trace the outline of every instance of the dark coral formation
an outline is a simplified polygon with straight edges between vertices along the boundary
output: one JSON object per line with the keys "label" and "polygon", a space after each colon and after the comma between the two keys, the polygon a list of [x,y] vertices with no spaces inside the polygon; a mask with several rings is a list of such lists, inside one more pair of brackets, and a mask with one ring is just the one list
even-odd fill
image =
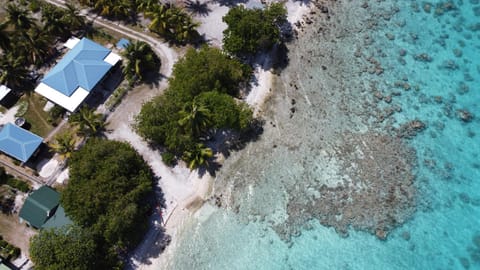
{"label": "dark coral formation", "polygon": [[416,189],[413,184],[414,178],[412,171],[415,161],[414,151],[403,143],[401,139],[390,136],[373,133],[364,134],[346,134],[342,143],[338,148],[335,156],[341,157],[342,169],[349,177],[334,187],[323,185],[316,187],[317,196],[292,196],[289,201],[287,207],[288,218],[286,222],[274,228],[280,236],[287,240],[296,235],[307,221],[313,218],[318,219],[322,225],[334,227],[340,234],[346,236],[349,228],[367,231],[375,235],[381,239],[385,239],[390,231],[404,222],[411,217],[415,210],[415,203]]}
{"label": "dark coral formation", "polygon": [[397,129],[397,136],[401,138],[407,138],[407,139],[415,137],[419,132],[423,131],[426,127],[426,125],[421,121],[417,119],[412,121],[411,121],[404,124]]}

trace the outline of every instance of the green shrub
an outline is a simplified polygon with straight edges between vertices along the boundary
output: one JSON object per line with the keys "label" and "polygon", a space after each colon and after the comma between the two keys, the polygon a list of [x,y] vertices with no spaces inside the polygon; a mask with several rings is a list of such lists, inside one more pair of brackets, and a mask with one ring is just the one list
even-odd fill
{"label": "green shrub", "polygon": [[57,125],[60,119],[62,118],[66,111],[64,108],[57,105],[53,105],[55,106],[53,107],[49,110],[48,115],[47,121],[51,124],[53,125]]}
{"label": "green shrub", "polygon": [[165,152],[161,154],[162,160],[167,166],[171,166],[175,165],[176,160],[175,155],[169,152]]}
{"label": "green shrub", "polygon": [[36,13],[40,11],[41,5],[39,2],[40,1],[34,0],[30,0],[29,7],[30,11],[33,11],[31,12]]}
{"label": "green shrub", "polygon": [[30,190],[30,186],[25,182],[12,177],[7,180],[6,184],[16,189],[26,193],[27,192]]}
{"label": "green shrub", "polygon": [[115,90],[105,104],[108,109],[112,109],[116,106],[121,102],[121,100],[125,95],[131,88],[130,86],[125,86],[127,87],[120,87]]}
{"label": "green shrub", "polygon": [[28,110],[29,105],[27,101],[22,101],[19,103],[19,107],[17,113],[16,112],[15,117],[21,117],[25,115]]}
{"label": "green shrub", "polygon": [[8,260],[13,260],[19,257],[21,251],[19,248],[12,245],[7,242],[0,236],[0,255]]}

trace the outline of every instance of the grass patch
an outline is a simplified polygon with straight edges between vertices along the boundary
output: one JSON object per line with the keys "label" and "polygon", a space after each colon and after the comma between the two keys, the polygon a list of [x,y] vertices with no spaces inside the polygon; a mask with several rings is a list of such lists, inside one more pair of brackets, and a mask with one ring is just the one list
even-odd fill
{"label": "grass patch", "polygon": [[11,187],[21,191],[25,193],[27,192],[31,189],[28,183],[25,182],[15,178],[12,176],[6,173],[3,167],[0,167],[0,185],[6,184],[7,185]]}
{"label": "grass patch", "polygon": [[87,32],[87,37],[96,42],[105,46],[110,43],[111,44],[115,44],[115,42],[118,38],[116,34],[111,32],[107,29],[100,27],[95,27],[94,30],[93,30],[88,33]]}
{"label": "grass patch", "polygon": [[23,117],[25,118],[27,122],[30,126],[30,131],[44,138],[54,127],[48,122],[48,117],[49,117],[48,113],[43,110],[46,103],[46,100],[40,96],[33,93],[29,95],[24,95],[20,100],[21,103],[23,101],[28,102],[28,109]]}

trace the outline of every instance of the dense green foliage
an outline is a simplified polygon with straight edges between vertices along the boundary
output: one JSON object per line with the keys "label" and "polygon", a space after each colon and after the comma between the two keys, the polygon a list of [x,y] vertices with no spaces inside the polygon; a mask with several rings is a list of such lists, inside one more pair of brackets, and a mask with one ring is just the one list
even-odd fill
{"label": "dense green foliage", "polygon": [[149,45],[142,41],[133,41],[128,45],[122,53],[122,55],[126,60],[123,67],[123,73],[129,82],[133,83],[137,81],[145,81],[145,75],[149,72],[158,71],[160,67],[160,60]]}
{"label": "dense green foliage", "polygon": [[35,269],[40,270],[61,270],[65,269],[80,270],[100,269],[95,267],[97,259],[96,251],[97,247],[93,234],[84,229],[76,226],[68,226],[68,227],[57,229],[41,230],[39,234],[34,236],[31,240],[30,245],[30,256],[35,265]]}
{"label": "dense green foliage", "polygon": [[200,93],[210,91],[215,91],[228,94],[236,97],[241,84],[247,82],[250,76],[252,71],[250,67],[241,63],[241,62],[226,55],[220,50],[212,47],[205,47],[197,51],[191,48],[186,54],[185,57],[179,60],[175,65],[173,71],[173,79],[170,80],[170,88],[180,95],[180,101],[186,101],[191,100]]}
{"label": "dense green foliage", "polygon": [[88,140],[82,148],[71,155],[69,184],[61,195],[61,202],[66,212],[75,223],[89,230],[102,239],[103,250],[109,250],[110,254],[115,254],[115,250],[122,250],[135,244],[140,240],[146,228],[146,217],[149,206],[147,199],[152,191],[152,172],[141,156],[127,143],[106,140],[97,138]]}
{"label": "dense green foliage", "polygon": [[[165,146],[168,152],[172,153],[188,162],[192,169],[200,165],[206,164],[207,159],[212,156],[211,149],[206,148],[202,142],[206,132],[213,129],[228,128],[241,131],[247,128],[252,119],[252,112],[246,105],[236,102],[231,95],[238,95],[240,85],[248,80],[251,73],[250,67],[246,66],[224,54],[216,48],[204,47],[198,51],[192,49],[187,52],[186,56],[175,64],[169,89],[167,89],[164,95],[157,97],[145,104],[136,119],[136,128],[138,133],[145,138],[157,144]],[[165,155],[167,163],[172,163],[172,155]]]}
{"label": "dense green foliage", "polygon": [[265,49],[270,49],[276,43],[280,42],[281,38],[280,26],[286,22],[286,11],[282,3],[273,3],[263,10],[259,9],[247,9],[242,6],[238,6],[231,8],[227,14],[222,19],[228,26],[224,33],[223,46],[226,51],[237,56],[242,56],[254,54]]}

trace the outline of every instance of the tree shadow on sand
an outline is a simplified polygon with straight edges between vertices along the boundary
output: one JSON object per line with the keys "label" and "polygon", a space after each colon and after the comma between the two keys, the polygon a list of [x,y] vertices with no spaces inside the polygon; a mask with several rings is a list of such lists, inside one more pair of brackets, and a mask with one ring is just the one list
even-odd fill
{"label": "tree shadow on sand", "polygon": [[188,0],[184,2],[185,4],[185,8],[190,12],[195,15],[197,15],[205,17],[209,15],[209,14],[212,10],[208,7],[208,3],[207,2],[203,2],[203,3],[198,0]]}
{"label": "tree shadow on sand", "polygon": [[152,259],[157,258],[165,249],[169,245],[171,241],[170,235],[166,234],[165,228],[162,226],[166,223],[162,214],[162,209],[166,209],[166,203],[163,192],[158,185],[160,178],[154,178],[154,194],[152,203],[154,207],[148,221],[148,229],[141,243],[133,250],[128,258],[125,269],[137,269],[136,264],[152,265]]}
{"label": "tree shadow on sand", "polygon": [[[221,154],[225,159],[229,157],[233,151],[238,151],[246,147],[248,143],[257,141],[263,133],[264,120],[258,119],[254,119],[249,128],[241,133],[231,130],[221,129],[223,130],[217,130],[209,136],[211,139],[204,144],[209,147],[213,150],[215,154]],[[199,175],[202,176],[208,172],[210,175],[215,176],[217,171],[221,168],[221,164],[214,158],[213,158],[208,161],[208,164],[199,168],[198,171]]]}
{"label": "tree shadow on sand", "polygon": [[220,6],[233,7],[237,5],[243,3],[241,4],[245,4],[249,1],[247,0],[214,0],[211,2],[216,3],[218,3]]}

